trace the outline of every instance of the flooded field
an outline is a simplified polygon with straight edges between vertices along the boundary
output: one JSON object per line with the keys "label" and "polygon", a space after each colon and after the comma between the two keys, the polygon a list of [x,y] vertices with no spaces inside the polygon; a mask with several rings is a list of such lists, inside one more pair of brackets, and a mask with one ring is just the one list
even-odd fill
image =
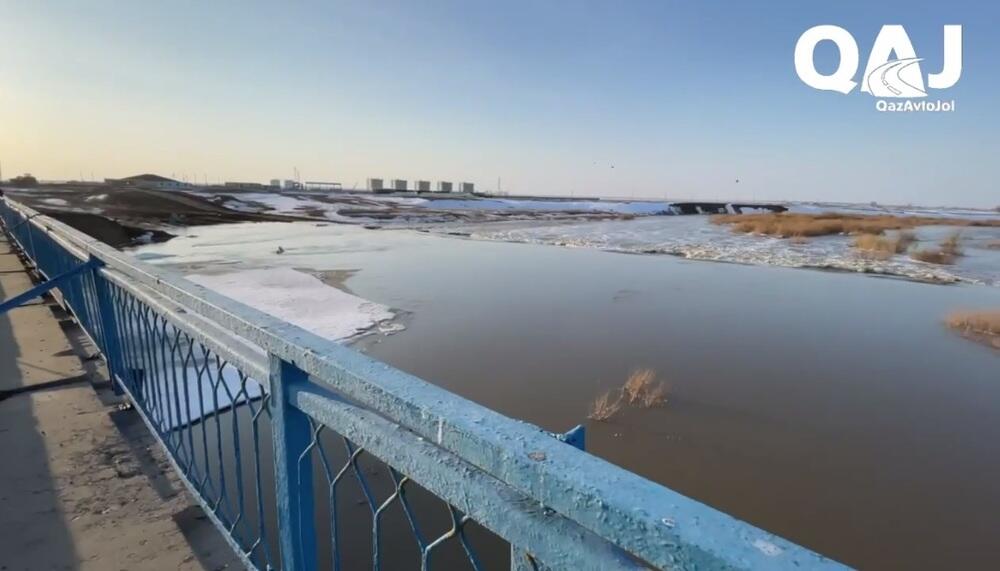
{"label": "flooded field", "polygon": [[[790,240],[776,237],[734,233],[730,226],[712,224],[706,216],[663,217],[654,216],[633,220],[612,220],[588,222],[560,222],[541,224],[537,222],[443,225],[431,231],[444,233],[457,232],[477,239],[597,249],[614,252],[640,254],[666,254],[691,259],[747,264],[810,268],[885,275],[918,281],[948,283],[960,282],[1000,287],[1000,250],[993,245],[1000,239],[1000,227],[922,226],[911,231],[915,242],[914,249],[932,247],[952,235],[959,235],[966,255],[956,258],[953,264],[932,264],[919,261],[908,255],[899,255],[886,259],[875,259],[852,247],[853,237],[838,234]],[[980,215],[977,219],[1000,220],[995,217]]]}
{"label": "flooded field", "polygon": [[[811,270],[700,262],[667,255],[628,255],[595,249],[554,247],[543,226],[506,227],[501,231],[526,233],[528,244],[466,239],[410,230],[377,230],[302,222],[209,226],[189,229],[170,242],[138,248],[140,258],[198,275],[277,267],[304,270],[363,299],[392,308],[403,332],[361,338],[356,345],[374,356],[503,413],[559,432],[585,422],[589,451],[690,496],[851,565],[867,568],[980,568],[1000,557],[992,532],[1000,501],[1000,462],[994,451],[1000,425],[1000,355],[947,331],[942,320],[951,310],[1000,307],[1000,288],[989,285],[930,285],[889,278]],[[651,369],[669,388],[666,406],[649,410],[628,409],[605,423],[586,420],[591,401],[641,367]],[[573,224],[580,236],[629,235],[640,241],[655,237],[654,226],[705,219],[676,217]],[[984,252],[960,267],[970,282],[991,283],[999,269]],[[672,228],[661,231],[684,237],[700,230]],[[472,233],[498,232],[493,226]]]}

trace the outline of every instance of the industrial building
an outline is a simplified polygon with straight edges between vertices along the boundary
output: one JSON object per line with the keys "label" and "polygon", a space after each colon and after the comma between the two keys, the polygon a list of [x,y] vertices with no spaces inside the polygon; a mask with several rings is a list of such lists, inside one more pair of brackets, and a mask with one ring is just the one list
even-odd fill
{"label": "industrial building", "polygon": [[[411,189],[407,179],[397,179],[367,178],[367,189],[373,193],[410,192],[425,193],[435,191],[443,193],[451,193],[455,191],[456,187],[456,183],[440,180],[434,186],[430,180],[416,179]],[[466,193],[475,193],[474,183],[467,182],[458,183],[458,191]]]}
{"label": "industrial building", "polygon": [[307,181],[303,184],[306,190],[316,190],[339,191],[343,190],[342,184],[338,182],[314,181]]}
{"label": "industrial building", "polygon": [[184,189],[193,187],[190,184],[154,174],[143,174],[117,179],[112,179],[108,178],[104,181],[109,184],[146,188],[167,190],[172,189]]}
{"label": "industrial building", "polygon": [[[260,183],[252,182],[224,181],[224,187],[231,189],[254,190],[266,190],[279,187],[275,184],[270,186]],[[279,181],[272,181],[273,184]]]}

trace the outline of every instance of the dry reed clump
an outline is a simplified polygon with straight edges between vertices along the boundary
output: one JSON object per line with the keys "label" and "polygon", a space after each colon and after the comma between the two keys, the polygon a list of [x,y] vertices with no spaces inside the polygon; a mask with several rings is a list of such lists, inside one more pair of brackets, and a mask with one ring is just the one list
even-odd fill
{"label": "dry reed clump", "polygon": [[735,232],[762,234],[786,238],[799,237],[809,237],[842,234],[870,234],[881,235],[887,230],[900,230],[930,225],[974,226],[1000,227],[1000,220],[992,219],[957,219],[937,217],[931,217],[829,213],[813,214],[784,212],[780,213],[734,214],[714,215],[711,220],[714,224],[730,224]]}
{"label": "dry reed clump", "polygon": [[665,405],[668,399],[668,391],[666,385],[662,382],[654,386],[649,387],[642,395],[641,400],[641,406],[644,408],[652,408]]}
{"label": "dry reed clump", "polygon": [[668,389],[664,382],[656,383],[656,373],[650,369],[639,369],[632,372],[622,387],[605,392],[592,403],[588,418],[598,421],[607,421],[621,410],[624,404],[639,408],[652,408],[664,405],[668,399]]}
{"label": "dry reed clump", "polygon": [[608,420],[620,411],[623,403],[622,393],[620,389],[608,391],[597,398],[591,405],[591,409],[588,418],[598,421],[604,421]]}
{"label": "dry reed clump", "polygon": [[986,310],[984,311],[966,311],[953,313],[946,318],[946,324],[964,336],[984,343],[1000,350],[1000,310]]}
{"label": "dry reed clump", "polygon": [[914,250],[910,255],[912,259],[928,263],[942,265],[953,264],[955,260],[954,256],[947,253],[942,250],[936,249],[924,249],[920,250]]}
{"label": "dry reed clump", "polygon": [[909,231],[900,231],[896,236],[895,252],[900,254],[906,252],[910,247],[910,246],[916,242],[916,237],[914,233]]}
{"label": "dry reed clump", "polygon": [[939,249],[930,249],[916,250],[911,253],[911,257],[920,261],[936,264],[953,264],[956,258],[964,255],[960,246],[961,234],[956,232],[945,239],[940,245]]}
{"label": "dry reed clump", "polygon": [[635,404],[640,401],[647,388],[655,379],[655,372],[650,369],[639,369],[631,373],[622,388],[622,392],[628,400],[629,404]]}
{"label": "dry reed clump", "polygon": [[639,369],[630,374],[622,390],[630,405],[651,408],[665,404],[667,399],[667,388],[663,382],[656,383],[656,373],[650,369]]}
{"label": "dry reed clump", "polygon": [[861,234],[854,239],[853,246],[862,251],[867,255],[882,259],[890,258],[895,254],[900,254],[906,252],[915,239],[913,232],[899,232],[895,237],[890,237],[867,233]]}
{"label": "dry reed clump", "polygon": [[985,244],[985,248],[987,249],[994,250],[1000,250],[1000,240],[994,240],[996,241],[992,241]]}
{"label": "dry reed clump", "polygon": [[941,244],[941,251],[953,257],[956,257],[964,255],[960,246],[961,234],[960,232],[955,232],[947,237]]}

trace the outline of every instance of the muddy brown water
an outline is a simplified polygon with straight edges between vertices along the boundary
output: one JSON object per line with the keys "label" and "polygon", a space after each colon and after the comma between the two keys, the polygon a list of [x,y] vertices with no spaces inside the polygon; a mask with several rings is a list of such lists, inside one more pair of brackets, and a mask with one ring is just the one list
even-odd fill
{"label": "muddy brown water", "polygon": [[[407,331],[371,347],[370,354],[501,412],[558,431],[585,422],[591,452],[717,508],[852,565],[868,568],[966,568],[990,566],[1000,555],[994,536],[1000,510],[1000,461],[995,453],[1000,427],[1000,354],[952,335],[941,326],[941,317],[956,307],[1000,306],[1000,292],[986,288],[929,285],[812,271],[717,264],[523,245],[477,244],[439,259],[403,261],[386,273],[399,275],[407,290],[384,296],[386,275],[363,271],[347,282],[357,293],[389,304],[422,297]],[[605,424],[585,421],[589,403],[603,390],[617,386],[637,367],[652,368],[671,387],[668,405],[658,410],[629,411]]]}
{"label": "muddy brown water", "polygon": [[[584,422],[591,452],[700,501],[855,567],[922,569],[993,567],[1000,554],[994,535],[1000,511],[1000,459],[995,452],[1000,429],[1000,353],[958,337],[943,327],[942,318],[956,308],[1000,307],[1000,289],[980,286],[941,286],[838,273],[688,261],[671,257],[628,255],[559,247],[484,242],[386,231],[352,235],[316,252],[281,259],[255,254],[236,264],[242,267],[279,264],[327,270],[357,270],[344,283],[356,295],[409,311],[406,332],[359,344],[369,354],[505,414],[560,432]],[[604,424],[585,420],[590,402],[602,391],[619,386],[635,368],[652,368],[671,388],[668,404],[656,410],[629,410]]]}

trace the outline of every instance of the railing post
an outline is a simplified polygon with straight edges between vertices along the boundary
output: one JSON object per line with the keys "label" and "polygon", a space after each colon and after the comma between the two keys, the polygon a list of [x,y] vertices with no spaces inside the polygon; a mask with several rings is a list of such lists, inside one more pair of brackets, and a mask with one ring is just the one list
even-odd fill
{"label": "railing post", "polygon": [[297,384],[308,383],[307,374],[291,364],[271,354],[270,359],[270,400],[274,455],[275,485],[276,489],[279,541],[283,570],[308,571],[316,570],[316,542],[313,509],[314,505],[312,463],[309,457],[301,458],[312,439],[308,416],[291,405],[289,401],[290,389]]}
{"label": "railing post", "polygon": [[[510,548],[510,565],[511,571],[548,571],[549,567],[536,560],[525,550],[517,546],[512,544]],[[551,433],[553,437],[569,445],[582,451],[585,450],[585,428],[582,424],[577,426],[563,434]]]}
{"label": "railing post", "polygon": [[124,383],[124,372],[123,361],[115,311],[109,287],[106,280],[100,273],[102,265],[98,265],[92,269],[91,275],[94,284],[99,314],[102,341],[104,346],[99,348],[104,352],[113,391],[117,396],[124,393],[120,383]]}

